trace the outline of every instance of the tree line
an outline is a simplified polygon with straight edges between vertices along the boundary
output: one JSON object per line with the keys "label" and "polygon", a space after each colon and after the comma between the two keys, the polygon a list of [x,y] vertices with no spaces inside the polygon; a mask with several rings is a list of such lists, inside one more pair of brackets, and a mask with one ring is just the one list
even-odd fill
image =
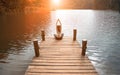
{"label": "tree line", "polygon": [[120,0],[94,0],[94,8],[97,9],[106,9],[119,10],[120,12]]}
{"label": "tree line", "polygon": [[26,0],[0,0],[0,11],[2,12],[3,11],[7,11],[5,12],[12,10],[18,9],[23,10],[26,5],[27,1],[26,3]]}
{"label": "tree line", "polygon": [[37,7],[42,7],[44,3],[45,0],[0,0],[0,13],[11,12],[24,12],[26,7],[30,7],[28,8],[32,7],[30,8]]}
{"label": "tree line", "polygon": [[[76,9],[104,9],[119,10],[120,12],[120,0],[60,0],[64,2],[62,3],[60,8],[74,9],[78,8]],[[50,3],[50,0],[0,0],[0,14],[1,12],[5,13],[3,12],[19,11],[23,12],[26,7],[46,7],[44,6],[49,7]]]}

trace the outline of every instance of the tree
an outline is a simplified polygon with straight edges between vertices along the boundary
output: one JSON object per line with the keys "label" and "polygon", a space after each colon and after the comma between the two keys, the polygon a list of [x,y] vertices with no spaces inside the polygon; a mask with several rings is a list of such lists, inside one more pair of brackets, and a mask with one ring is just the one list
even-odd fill
{"label": "tree", "polygon": [[27,0],[0,0],[0,12],[4,12],[2,11],[6,12],[17,11],[24,11],[24,9],[28,3]]}
{"label": "tree", "polygon": [[116,10],[120,10],[120,0],[94,0],[94,4],[95,2],[94,7],[96,7],[96,9],[109,9]]}

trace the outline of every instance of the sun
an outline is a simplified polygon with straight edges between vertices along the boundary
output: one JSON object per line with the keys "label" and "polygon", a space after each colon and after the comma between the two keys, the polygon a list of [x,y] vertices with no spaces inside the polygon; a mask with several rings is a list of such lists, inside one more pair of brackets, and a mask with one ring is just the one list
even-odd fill
{"label": "sun", "polygon": [[59,5],[60,1],[61,0],[53,0],[53,2],[55,5]]}

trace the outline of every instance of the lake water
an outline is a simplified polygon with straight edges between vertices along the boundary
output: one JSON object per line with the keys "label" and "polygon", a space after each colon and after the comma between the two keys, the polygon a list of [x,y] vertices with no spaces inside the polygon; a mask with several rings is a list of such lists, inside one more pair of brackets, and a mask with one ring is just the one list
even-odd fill
{"label": "lake water", "polygon": [[82,39],[87,39],[88,43],[87,54],[94,65],[99,75],[119,75],[120,73],[120,13],[116,11],[106,10],[58,10],[56,11],[52,11],[48,13],[35,14],[31,14],[23,15],[25,14],[10,16],[0,15],[0,75],[24,75],[26,69],[31,60],[34,55],[34,53],[32,41],[36,39],[40,40],[41,39],[40,35],[41,29],[45,29],[47,37],[48,36],[52,36],[55,32],[55,26],[56,20],[59,18],[61,20],[63,29],[62,31],[64,32],[65,36],[72,36],[72,34],[73,28],[77,28],[78,32],[77,40],[81,43]]}

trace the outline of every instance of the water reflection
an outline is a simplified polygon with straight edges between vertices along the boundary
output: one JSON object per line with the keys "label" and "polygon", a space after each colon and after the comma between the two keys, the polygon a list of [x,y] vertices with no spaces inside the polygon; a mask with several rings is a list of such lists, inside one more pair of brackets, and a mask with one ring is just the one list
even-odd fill
{"label": "water reflection", "polygon": [[6,47],[7,43],[10,42],[14,42],[16,39],[17,43],[16,41],[15,45],[23,44],[22,43],[20,43],[24,41],[32,38],[36,36],[34,35],[39,35],[34,33],[38,33],[38,30],[39,32],[41,28],[47,29],[47,28],[49,24],[48,24],[50,20],[50,13],[46,14],[48,15],[44,14],[45,15],[41,14],[30,14],[26,15],[12,16],[14,15],[10,16],[4,16],[6,15],[1,16],[0,25],[0,35],[1,33],[0,42],[1,42],[0,45],[1,47],[0,48],[5,48],[9,49],[10,48],[6,48],[9,47],[10,47],[12,46],[8,46]]}
{"label": "water reflection", "polygon": [[0,15],[0,35],[1,33],[0,40],[0,75],[24,75],[24,73],[26,69],[28,64],[31,60],[34,54],[33,50],[32,41],[33,39],[38,38],[39,41],[40,39],[40,32],[42,28],[47,29],[49,26],[50,17],[50,13],[45,13],[47,14],[42,13],[42,14],[26,14],[7,16],[9,15]]}

